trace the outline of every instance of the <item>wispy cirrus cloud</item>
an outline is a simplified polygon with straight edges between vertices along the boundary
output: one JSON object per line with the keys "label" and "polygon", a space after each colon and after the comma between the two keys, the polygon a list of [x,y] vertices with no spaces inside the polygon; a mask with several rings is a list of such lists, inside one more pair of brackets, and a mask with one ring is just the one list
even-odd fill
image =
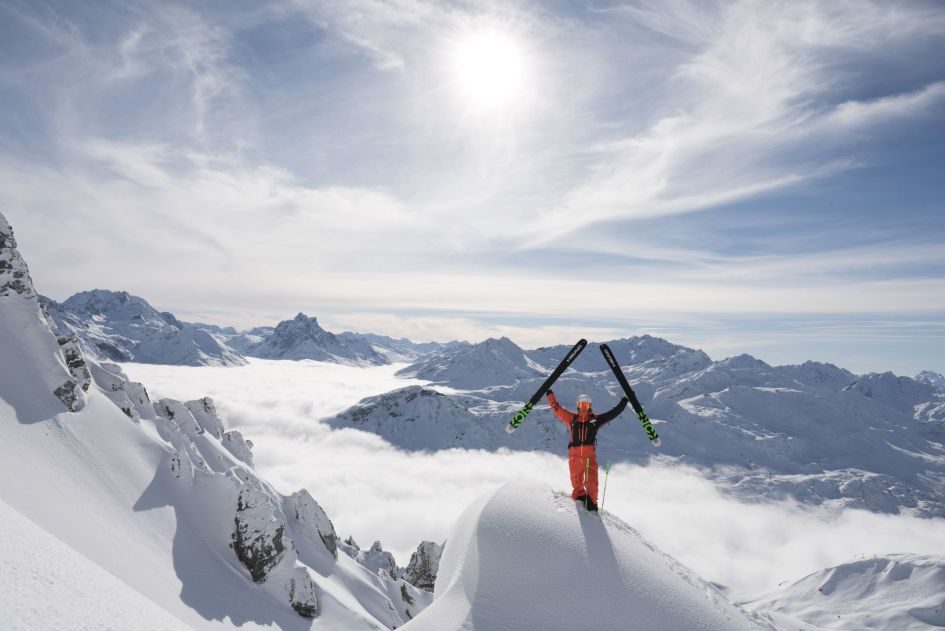
{"label": "wispy cirrus cloud", "polygon": [[541,217],[548,237],[567,236],[575,229],[600,220],[647,218],[704,210],[793,187],[859,166],[849,146],[877,125],[942,110],[945,97],[942,81],[933,81],[918,88],[870,98],[848,98],[868,42],[881,41],[889,56],[920,41],[940,41],[945,35],[945,24],[939,12],[919,6],[901,10],[868,3],[701,3],[675,2],[614,9],[615,14],[675,40],[686,50],[679,64],[667,68],[667,79],[676,89],[661,101],[661,109],[674,112],[627,136],[595,146],[600,153],[585,181],[569,190],[562,205],[552,207]]}

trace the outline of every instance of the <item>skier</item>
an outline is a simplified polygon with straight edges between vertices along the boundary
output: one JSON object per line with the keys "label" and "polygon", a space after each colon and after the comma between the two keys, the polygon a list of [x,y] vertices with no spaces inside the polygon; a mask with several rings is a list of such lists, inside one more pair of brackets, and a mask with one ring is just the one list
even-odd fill
{"label": "skier", "polygon": [[597,511],[598,485],[598,465],[596,457],[596,436],[599,429],[619,415],[628,404],[628,399],[624,396],[613,409],[598,415],[592,411],[591,398],[583,394],[578,397],[577,403],[578,413],[571,412],[559,404],[553,391],[549,389],[546,396],[550,406],[558,419],[567,425],[570,433],[569,448],[569,463],[573,500],[583,503],[588,511]]}

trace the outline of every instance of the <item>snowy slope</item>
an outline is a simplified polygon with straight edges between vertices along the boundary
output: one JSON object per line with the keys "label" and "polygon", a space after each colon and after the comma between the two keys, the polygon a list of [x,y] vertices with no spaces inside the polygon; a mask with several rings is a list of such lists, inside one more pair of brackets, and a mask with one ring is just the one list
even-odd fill
{"label": "snowy slope", "polygon": [[331,361],[356,365],[380,365],[389,363],[388,359],[376,352],[369,342],[363,339],[336,336],[320,327],[316,318],[300,313],[293,319],[280,322],[271,334],[258,343],[246,349],[245,353],[249,356],[267,359],[277,359]]}
{"label": "snowy slope", "polygon": [[146,300],[122,291],[93,290],[75,294],[60,304],[45,297],[42,303],[60,331],[75,334],[85,352],[95,358],[113,361],[128,361],[183,365],[241,365],[246,362],[239,354],[205,329],[179,321],[173,314],[157,312]]}
{"label": "snowy slope", "polygon": [[925,556],[900,554],[855,561],[816,572],[796,582],[780,586],[768,593],[751,599],[743,605],[749,610],[768,612],[783,628],[814,629],[894,629],[906,631],[924,631],[945,627],[945,556]]}
{"label": "snowy slope", "polygon": [[769,628],[725,600],[722,595],[691,572],[647,543],[628,525],[607,514],[603,519],[582,510],[568,497],[539,486],[509,484],[477,501],[462,514],[448,538],[440,564],[433,604],[405,627],[403,631],[490,631],[494,630],[543,631],[580,629],[689,630],[729,630]]}
{"label": "snowy slope", "polygon": [[66,628],[77,631],[93,631],[101,629],[106,622],[114,629],[133,629],[163,631],[183,631],[191,628],[126,584],[46,531],[0,500],[0,519],[3,535],[0,539],[0,557],[5,565],[0,575],[0,601],[3,605],[2,628],[12,631],[25,631],[40,628]]}
{"label": "snowy slope", "polygon": [[[115,627],[114,606],[95,608],[95,597],[82,602],[82,611],[72,614],[66,606],[45,603],[48,597],[81,600],[82,589],[59,584],[60,578],[83,577],[97,585],[122,584],[142,597],[129,599],[129,605],[144,612],[157,607],[192,628],[311,628],[313,615],[324,629],[381,629],[398,627],[429,603],[431,596],[400,579],[380,576],[338,551],[333,525],[316,501],[304,490],[283,497],[253,471],[250,447],[238,432],[226,432],[210,399],[151,401],[142,385],[127,380],[117,366],[84,359],[70,341],[57,339],[42,311],[8,225],[0,215],[0,262],[0,301],[0,503],[11,519],[1,521],[4,571],[21,567],[27,576],[3,577],[20,585],[50,585],[46,590],[0,589],[2,621],[26,621],[29,628]],[[28,544],[47,545],[50,539],[58,541],[62,561],[49,568],[34,565],[46,552],[27,549]]]}

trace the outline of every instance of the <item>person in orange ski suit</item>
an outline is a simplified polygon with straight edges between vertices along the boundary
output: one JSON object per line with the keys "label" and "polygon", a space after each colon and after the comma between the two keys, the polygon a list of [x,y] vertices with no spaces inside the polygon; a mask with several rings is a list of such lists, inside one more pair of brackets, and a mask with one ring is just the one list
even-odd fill
{"label": "person in orange ski suit", "polygon": [[549,390],[546,395],[549,404],[554,413],[569,429],[569,464],[572,487],[572,499],[584,504],[587,511],[597,511],[598,485],[598,465],[596,455],[596,436],[599,429],[618,416],[628,404],[628,399],[623,397],[613,409],[598,415],[593,412],[590,397],[582,394],[577,401],[578,413],[572,412],[559,404],[553,391]]}

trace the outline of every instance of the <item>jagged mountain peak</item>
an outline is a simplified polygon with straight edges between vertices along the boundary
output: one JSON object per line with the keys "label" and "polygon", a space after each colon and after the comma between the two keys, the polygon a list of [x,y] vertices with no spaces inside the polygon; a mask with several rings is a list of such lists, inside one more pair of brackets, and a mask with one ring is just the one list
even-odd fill
{"label": "jagged mountain peak", "polygon": [[381,365],[389,363],[388,359],[378,353],[368,341],[362,338],[335,335],[322,328],[315,317],[299,312],[293,319],[280,322],[271,334],[245,349],[246,355],[267,359],[279,359],[328,361],[361,365]]}

